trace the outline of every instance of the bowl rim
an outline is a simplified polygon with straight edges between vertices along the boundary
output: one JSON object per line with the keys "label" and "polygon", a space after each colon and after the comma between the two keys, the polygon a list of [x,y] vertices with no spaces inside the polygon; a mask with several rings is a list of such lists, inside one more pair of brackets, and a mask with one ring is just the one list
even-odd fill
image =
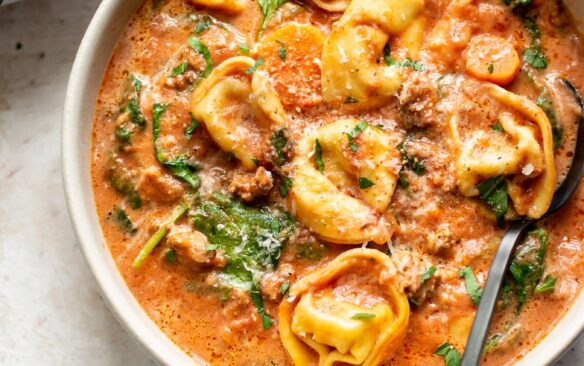
{"label": "bowl rim", "polygon": [[[62,177],[67,206],[71,222],[85,260],[98,286],[104,301],[127,332],[161,364],[179,366],[207,365],[207,363],[195,354],[188,355],[166,336],[142,308],[125,282],[116,266],[105,241],[96,211],[90,176],[90,156],[92,128],[95,107],[104,72],[119,38],[129,19],[144,0],[102,0],[85,33],[76,56],[68,82],[65,99],[61,136],[61,151]],[[516,365],[548,365],[561,356],[584,330],[584,291],[582,291],[549,333],[544,337],[518,361]],[[568,0],[568,5],[575,5],[574,9],[580,13],[579,19],[584,20],[584,10],[577,0]]]}

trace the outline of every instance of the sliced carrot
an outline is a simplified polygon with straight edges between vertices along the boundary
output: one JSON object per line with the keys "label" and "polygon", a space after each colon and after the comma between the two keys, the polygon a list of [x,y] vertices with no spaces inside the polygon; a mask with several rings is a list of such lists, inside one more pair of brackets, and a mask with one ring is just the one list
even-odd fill
{"label": "sliced carrot", "polygon": [[264,58],[264,64],[262,69],[269,73],[273,81],[273,86],[279,95],[283,105],[315,106],[322,100],[321,86],[320,59],[324,42],[324,35],[319,29],[311,25],[289,24],[271,33],[260,42],[256,53]]}
{"label": "sliced carrot", "polygon": [[487,35],[483,35],[472,38],[467,48],[466,55],[466,70],[473,76],[481,80],[490,81],[496,84],[505,85],[513,81],[519,70],[520,66],[520,60],[519,55],[512,43],[507,40],[500,37]]}

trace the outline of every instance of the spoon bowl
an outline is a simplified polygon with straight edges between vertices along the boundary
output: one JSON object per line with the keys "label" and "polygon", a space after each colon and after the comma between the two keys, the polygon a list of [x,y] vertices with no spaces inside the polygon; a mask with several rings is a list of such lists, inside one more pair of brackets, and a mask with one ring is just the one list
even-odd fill
{"label": "spoon bowl", "polygon": [[[461,366],[478,366],[483,355],[483,350],[496,302],[516,245],[523,239],[528,229],[539,220],[533,220],[525,218],[513,222],[503,237],[490,268],[488,276],[468,339]],[[580,115],[578,121],[578,131],[572,163],[564,180],[555,193],[549,209],[543,218],[549,217],[563,207],[571,198],[578,188],[584,169],[584,101],[575,86],[567,80],[562,80],[563,84],[574,96],[580,108]]]}

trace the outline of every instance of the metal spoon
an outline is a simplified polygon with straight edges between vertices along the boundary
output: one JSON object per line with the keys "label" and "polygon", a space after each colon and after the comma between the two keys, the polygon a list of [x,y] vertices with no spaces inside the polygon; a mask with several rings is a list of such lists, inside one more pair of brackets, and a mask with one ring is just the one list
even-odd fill
{"label": "metal spoon", "polygon": [[[521,219],[512,223],[503,238],[493,260],[472,327],[467,343],[461,366],[478,366],[483,355],[483,349],[497,299],[515,247],[523,238],[529,227],[539,220]],[[573,93],[580,107],[581,114],[579,118],[579,125],[575,147],[575,151],[571,166],[565,179],[555,193],[549,209],[543,218],[548,217],[563,207],[570,199],[578,187],[584,171],[584,102],[577,89],[568,80],[562,80],[563,84]]]}

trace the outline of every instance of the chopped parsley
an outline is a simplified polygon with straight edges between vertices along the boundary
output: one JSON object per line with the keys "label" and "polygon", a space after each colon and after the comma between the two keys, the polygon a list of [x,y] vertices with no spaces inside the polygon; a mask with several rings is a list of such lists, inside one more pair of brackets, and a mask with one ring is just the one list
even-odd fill
{"label": "chopped parsley", "polygon": [[360,177],[358,180],[359,188],[362,189],[367,189],[374,186],[375,184],[374,182],[365,177]]}
{"label": "chopped parsley", "polygon": [[452,345],[448,343],[444,343],[435,350],[434,354],[436,355],[443,356],[445,361],[446,366],[460,366],[461,362],[461,355]]}
{"label": "chopped parsley", "polygon": [[408,178],[404,172],[402,172],[404,171],[400,172],[398,178],[398,182],[399,184],[402,188],[407,190],[409,187],[409,182]]}
{"label": "chopped parsley", "polygon": [[286,130],[287,129],[283,128],[278,130],[272,135],[271,140],[272,145],[274,150],[275,163],[279,166],[283,166],[287,162],[288,158],[287,153],[288,143],[289,145],[288,139],[286,135]]}
{"label": "chopped parsley", "polygon": [[293,181],[289,178],[285,176],[281,179],[283,179],[282,183],[279,187],[279,192],[282,198],[285,198],[292,187],[293,185]]}
{"label": "chopped parsley", "polygon": [[207,77],[211,74],[213,67],[213,63],[211,55],[209,50],[206,45],[205,45],[195,36],[191,36],[188,40],[188,44],[198,53],[203,57],[206,64],[205,69],[203,73],[203,77]]}
{"label": "chopped parsley", "polygon": [[170,249],[165,252],[165,257],[167,262],[173,264],[175,264],[177,261],[176,252],[174,249]]}
{"label": "chopped parsley", "polygon": [[264,61],[264,60],[263,56],[260,56],[251,67],[250,67],[245,71],[248,75],[252,74],[257,71],[257,69],[263,65]]}
{"label": "chopped parsley", "polygon": [[494,65],[492,64],[491,63],[488,67],[488,72],[491,74],[493,74],[494,70]]}
{"label": "chopped parsley", "polygon": [[264,16],[259,28],[258,33],[262,34],[261,33],[267,24],[270,19],[278,8],[282,6],[287,0],[257,0],[260,7],[261,11]]}
{"label": "chopped parsley", "polygon": [[505,216],[509,208],[508,190],[508,186],[503,176],[498,176],[487,180],[478,185],[477,188],[480,194],[480,198],[488,205],[489,205],[495,214],[499,228],[503,228],[505,225]]}
{"label": "chopped parsley", "polygon": [[325,166],[322,155],[323,153],[321,145],[319,139],[317,139],[319,138],[315,139],[315,159],[319,172],[323,173]]}
{"label": "chopped parsley", "polygon": [[546,69],[548,65],[547,57],[543,52],[542,48],[539,46],[531,46],[526,49],[523,55],[523,60],[529,64],[533,67],[537,69]]}
{"label": "chopped parsley", "polygon": [[347,135],[349,142],[349,146],[352,151],[355,152],[358,150],[358,146],[354,141],[354,139],[367,129],[369,125],[367,121],[360,121],[349,133],[348,131]]}
{"label": "chopped parsley", "polygon": [[286,45],[282,41],[278,40],[275,41],[280,45],[280,47],[277,52],[282,61],[286,61],[287,53]]}
{"label": "chopped parsley", "polygon": [[409,154],[406,148],[406,145],[410,138],[409,137],[398,145],[398,151],[400,152],[403,164],[406,167],[413,171],[416,175],[421,176],[426,172],[426,167],[423,161],[417,157]]}
{"label": "chopped parsley", "polygon": [[496,132],[504,132],[504,130],[502,126],[499,121],[495,121],[497,122],[491,126],[491,129]]}
{"label": "chopped parsley", "polygon": [[436,272],[437,270],[437,268],[433,266],[431,266],[425,271],[421,278],[421,283],[423,283],[430,279]]}
{"label": "chopped parsley", "polygon": [[459,270],[459,276],[465,278],[465,286],[468,294],[475,305],[479,304],[482,294],[482,289],[479,284],[471,267],[465,267]]}
{"label": "chopped parsley", "polygon": [[408,59],[400,61],[394,60],[396,59],[391,58],[391,50],[389,46],[390,45],[386,45],[384,49],[384,60],[387,66],[395,66],[401,68],[411,68],[415,71],[425,71],[425,65],[418,61],[414,61],[408,58]]}

